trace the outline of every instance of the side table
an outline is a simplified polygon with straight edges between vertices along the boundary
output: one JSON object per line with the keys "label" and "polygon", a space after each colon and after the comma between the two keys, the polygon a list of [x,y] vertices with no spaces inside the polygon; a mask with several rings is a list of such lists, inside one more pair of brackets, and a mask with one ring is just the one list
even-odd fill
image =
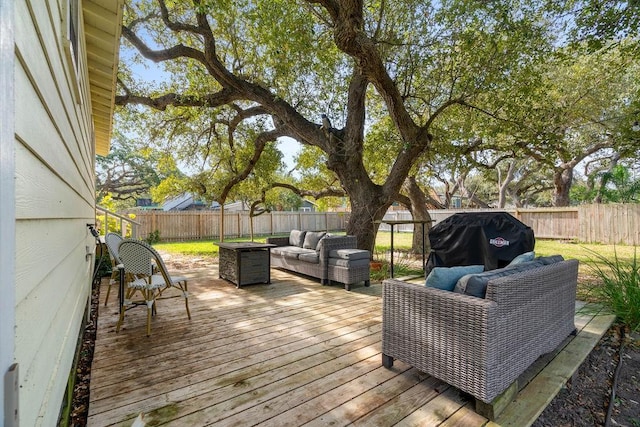
{"label": "side table", "polygon": [[224,279],[236,284],[236,287],[252,284],[261,283],[270,283],[270,249],[277,245],[252,242],[221,242],[216,244],[219,248],[219,278]]}

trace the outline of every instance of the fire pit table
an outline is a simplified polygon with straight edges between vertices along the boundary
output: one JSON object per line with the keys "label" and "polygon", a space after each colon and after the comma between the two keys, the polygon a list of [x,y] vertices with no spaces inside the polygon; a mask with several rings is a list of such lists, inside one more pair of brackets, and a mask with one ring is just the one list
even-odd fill
{"label": "fire pit table", "polygon": [[270,249],[277,245],[264,243],[250,242],[223,242],[219,243],[215,243],[219,248],[219,278],[224,279],[236,284],[236,287],[252,284],[261,283],[270,283]]}

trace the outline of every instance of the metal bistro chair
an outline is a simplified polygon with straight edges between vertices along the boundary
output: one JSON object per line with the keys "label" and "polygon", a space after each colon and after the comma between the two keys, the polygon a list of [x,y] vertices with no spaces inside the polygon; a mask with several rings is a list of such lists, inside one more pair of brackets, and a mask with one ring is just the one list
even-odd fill
{"label": "metal bistro chair", "polygon": [[[163,292],[172,287],[179,289],[185,299],[185,305],[188,317],[191,319],[188,303],[187,281],[186,277],[170,276],[159,253],[145,242],[134,240],[124,240],[120,245],[118,250],[120,259],[123,265],[127,287],[123,301],[123,305],[116,328],[118,333],[124,319],[125,312],[130,308],[143,304],[147,306],[147,336],[151,335],[151,316],[155,314],[156,300],[162,297]],[[135,301],[131,299],[136,292],[142,292],[143,301]],[[154,274],[154,264],[159,273]]]}
{"label": "metal bistro chair", "polygon": [[105,237],[105,243],[108,249],[110,256],[112,264],[112,272],[108,287],[104,305],[107,305],[112,285],[118,284],[120,280],[120,271],[123,266],[119,258],[119,252],[118,252],[120,243],[124,240],[123,237],[116,233],[108,233]]}

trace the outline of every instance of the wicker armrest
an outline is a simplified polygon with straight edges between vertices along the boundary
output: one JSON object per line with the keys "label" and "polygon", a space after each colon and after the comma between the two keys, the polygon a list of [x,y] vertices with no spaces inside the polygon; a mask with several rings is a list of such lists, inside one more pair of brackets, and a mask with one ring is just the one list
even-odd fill
{"label": "wicker armrest", "polygon": [[274,244],[277,246],[288,246],[289,244],[289,237],[267,237],[266,239],[266,243],[269,244]]}
{"label": "wicker armrest", "polygon": [[320,258],[321,262],[325,262],[329,257],[330,251],[340,249],[353,249],[357,248],[357,239],[355,236],[347,235],[345,236],[332,236],[326,237],[320,240],[318,248]]}

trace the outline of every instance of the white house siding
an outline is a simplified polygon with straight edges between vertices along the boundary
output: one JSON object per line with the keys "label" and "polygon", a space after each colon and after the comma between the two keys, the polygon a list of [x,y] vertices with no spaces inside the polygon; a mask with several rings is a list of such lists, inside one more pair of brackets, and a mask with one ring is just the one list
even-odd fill
{"label": "white house siding", "polygon": [[[14,131],[14,77],[13,0],[0,0],[0,101],[0,159],[0,296],[0,364],[0,372],[7,382],[6,373],[10,370],[14,361],[14,337],[15,289],[14,285],[15,257],[15,212],[14,199],[15,190],[14,181],[15,161],[14,148],[15,144]],[[9,425],[16,419],[10,408],[0,404],[0,424]],[[6,393],[3,385],[0,389],[0,402],[11,401],[11,390]]]}
{"label": "white house siding", "polygon": [[15,360],[20,365],[20,424],[24,426],[55,426],[59,415],[61,401],[73,360],[79,331],[89,296],[93,261],[85,253],[96,245],[85,224],[94,223],[94,152],[90,104],[86,65],[81,51],[78,90],[63,45],[63,16],[66,0],[23,0],[15,2],[15,177],[15,231],[16,235],[15,292]]}

